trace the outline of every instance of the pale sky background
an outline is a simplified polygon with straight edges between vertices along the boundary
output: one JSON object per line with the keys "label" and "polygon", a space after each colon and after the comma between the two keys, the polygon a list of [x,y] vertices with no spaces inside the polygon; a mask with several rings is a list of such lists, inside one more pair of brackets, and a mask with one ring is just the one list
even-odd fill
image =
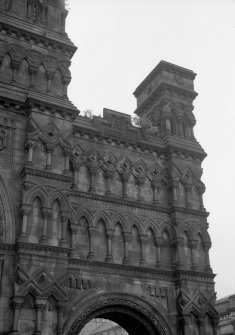
{"label": "pale sky background", "polygon": [[192,70],[197,73],[195,89],[199,94],[194,103],[194,112],[197,122],[195,129],[195,135],[209,156],[203,162],[203,180],[207,188],[204,198],[204,204],[210,215],[208,219],[210,226],[209,231],[213,244],[210,253],[211,264],[216,277],[216,288],[218,298],[235,293],[235,146],[235,0],[70,0],[70,10],[67,21],[67,32],[79,49],[72,60],[71,72],[73,77],[69,90],[69,97],[80,110],[91,109],[94,114],[102,114],[103,107],[130,114],[136,109],[136,102],[132,93],[139,84],[160,61],[164,60]]}

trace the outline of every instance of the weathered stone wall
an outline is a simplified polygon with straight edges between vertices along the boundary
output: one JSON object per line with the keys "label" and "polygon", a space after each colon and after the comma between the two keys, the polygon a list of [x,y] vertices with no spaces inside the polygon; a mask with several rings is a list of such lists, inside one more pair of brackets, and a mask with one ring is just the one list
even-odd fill
{"label": "weathered stone wall", "polygon": [[69,65],[76,48],[64,33],[64,22],[66,15],[62,1],[9,1],[1,1],[0,14],[0,233],[0,334],[76,334],[93,316],[108,317],[120,323],[131,335],[141,330],[143,334],[153,334],[188,333],[191,328],[202,334],[204,330],[209,334],[216,330],[217,314],[214,307],[214,278],[209,261],[210,238],[208,234],[207,213],[204,208],[202,198],[205,187],[201,180],[201,166],[205,153],[193,135],[194,120],[192,103],[197,94],[193,89],[194,72],[162,61],[135,91],[138,103],[136,113],[140,118],[141,128],[136,127],[131,124],[129,115],[105,109],[102,117],[89,118],[78,116],[79,112],[67,98],[67,89],[70,79]]}

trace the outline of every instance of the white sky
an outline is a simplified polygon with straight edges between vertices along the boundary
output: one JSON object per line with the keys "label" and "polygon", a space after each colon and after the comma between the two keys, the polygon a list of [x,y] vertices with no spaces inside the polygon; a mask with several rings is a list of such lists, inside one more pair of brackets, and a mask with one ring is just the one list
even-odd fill
{"label": "white sky", "polygon": [[195,89],[199,94],[194,103],[194,112],[197,122],[195,129],[195,136],[209,155],[203,163],[203,180],[207,188],[204,198],[204,205],[211,214],[208,219],[210,226],[209,231],[213,244],[210,253],[211,262],[216,278],[216,288],[218,298],[235,293],[235,194],[235,152],[234,148],[235,138],[235,0],[70,0],[70,10],[67,21],[67,33],[79,49],[72,60],[71,72],[73,77],[69,90],[69,97],[80,110],[91,109],[94,114],[102,114],[103,107],[130,114],[136,109],[136,102],[132,92],[155,66],[162,60],[190,69],[198,74],[195,81]]}

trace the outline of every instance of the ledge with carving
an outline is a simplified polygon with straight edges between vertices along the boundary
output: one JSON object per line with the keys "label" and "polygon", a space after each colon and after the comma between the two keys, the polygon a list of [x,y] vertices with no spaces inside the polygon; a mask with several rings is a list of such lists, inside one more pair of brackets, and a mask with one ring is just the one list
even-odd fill
{"label": "ledge with carving", "polygon": [[11,254],[11,255],[15,254],[15,246],[16,248],[15,244],[1,243],[0,244],[0,249],[1,253],[6,254]]}
{"label": "ledge with carving", "polygon": [[213,283],[214,285],[214,279],[216,276],[216,274],[212,273],[211,268],[209,271],[205,272],[194,271],[186,270],[178,270],[174,271],[174,277],[176,281],[188,279],[198,281],[206,281],[209,283]]}
{"label": "ledge with carving", "polygon": [[71,253],[71,249],[69,248],[63,247],[53,246],[42,244],[31,243],[25,242],[19,242],[19,240],[16,244],[16,251],[18,255],[18,258],[23,257],[26,259],[31,259],[32,256],[39,257],[48,258],[56,258],[65,259],[67,260],[70,253]]}
{"label": "ledge with carving", "polygon": [[116,270],[120,273],[120,270],[124,274],[128,274],[128,273],[137,275],[141,277],[146,278],[146,273],[148,276],[156,279],[156,277],[168,278],[172,278],[175,280],[185,278],[192,280],[213,282],[216,275],[210,272],[201,272],[186,270],[171,270],[157,269],[146,267],[142,267],[127,265],[102,262],[70,258],[68,268],[69,270],[82,269],[93,271],[101,271],[108,274]]}
{"label": "ledge with carving", "polygon": [[[174,135],[167,135],[167,142],[166,138],[162,138],[151,136],[145,136],[141,128],[131,126],[133,137],[125,135],[125,132],[118,132],[112,133],[110,129],[109,133],[100,127],[96,127],[96,123],[89,119],[83,120],[84,118],[80,117],[78,121],[82,120],[79,125],[75,123],[73,127],[73,132],[75,139],[76,137],[98,143],[112,144],[120,148],[126,148],[136,152],[139,154],[141,152],[155,156],[168,156],[172,154],[181,158],[183,157],[189,159],[202,162],[206,155],[198,142],[192,141],[188,139],[178,138]],[[98,119],[102,120],[102,118],[94,117],[94,120]]]}
{"label": "ledge with carving", "polygon": [[58,181],[71,184],[73,180],[73,177],[69,175],[58,174],[38,168],[35,167],[31,165],[24,167],[21,173],[21,176],[24,180],[24,182],[26,178],[27,180],[27,176],[30,176],[42,178],[52,180]]}
{"label": "ledge with carving", "polygon": [[175,65],[165,61],[161,61],[149,74],[138,86],[133,93],[136,98],[147,86],[148,88],[149,83],[155,78],[163,71],[169,72],[174,74],[177,76],[179,76],[193,80],[195,79],[196,75],[192,70],[189,70],[185,68],[181,67]]}
{"label": "ledge with carving", "polygon": [[165,83],[161,83],[151,94],[134,112],[138,115],[142,114],[143,113],[145,109],[149,109],[151,107],[152,103],[156,101],[156,99],[160,98],[166,90],[169,93],[185,99],[194,100],[197,96],[198,95],[195,91],[191,90],[188,90],[184,88],[173,85],[172,85]]}
{"label": "ledge with carving", "polygon": [[[70,191],[66,191],[67,196],[74,197],[75,202],[77,198],[82,198],[95,200],[100,201],[106,203],[112,203],[120,205],[125,205],[130,207],[139,208],[156,212],[160,212],[165,213],[170,215],[171,214],[176,211],[177,211],[197,216],[206,217],[210,214],[206,212],[201,210],[197,210],[181,207],[166,207],[144,203],[141,203],[136,200],[132,200],[117,198],[112,196],[102,195],[98,195],[93,193],[89,193],[76,190],[68,190]],[[73,202],[73,198],[70,198],[70,201]]]}
{"label": "ledge with carving", "polygon": [[37,26],[37,31],[32,30],[32,25],[25,21],[16,19],[11,16],[11,21],[9,24],[9,17],[4,15],[0,13],[0,34],[4,34],[4,36],[15,37],[19,38],[22,41],[35,45],[41,45],[48,50],[48,46],[53,50],[61,53],[65,55],[71,59],[74,53],[76,52],[77,48],[68,37],[67,35],[63,34],[64,35],[54,33],[48,30],[45,35],[45,30]]}

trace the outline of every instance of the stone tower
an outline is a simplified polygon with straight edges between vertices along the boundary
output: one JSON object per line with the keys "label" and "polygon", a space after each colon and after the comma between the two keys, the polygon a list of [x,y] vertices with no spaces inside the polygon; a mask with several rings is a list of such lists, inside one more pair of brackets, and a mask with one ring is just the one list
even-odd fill
{"label": "stone tower", "polygon": [[201,180],[201,164],[206,155],[194,136],[193,130],[195,123],[192,104],[196,94],[193,84],[195,75],[192,71],[161,61],[135,91],[140,128],[133,126],[129,115],[104,108],[103,117],[84,118],[67,98],[67,87],[71,79],[69,69],[70,61],[76,49],[65,33],[65,21],[67,13],[63,0],[0,0],[0,240],[0,334],[75,335],[92,319],[98,317],[118,322],[130,335],[177,334],[216,334],[217,314],[215,310],[214,275],[210,267],[209,259],[210,239],[208,234],[207,213],[204,208],[202,196],[205,188]]}

